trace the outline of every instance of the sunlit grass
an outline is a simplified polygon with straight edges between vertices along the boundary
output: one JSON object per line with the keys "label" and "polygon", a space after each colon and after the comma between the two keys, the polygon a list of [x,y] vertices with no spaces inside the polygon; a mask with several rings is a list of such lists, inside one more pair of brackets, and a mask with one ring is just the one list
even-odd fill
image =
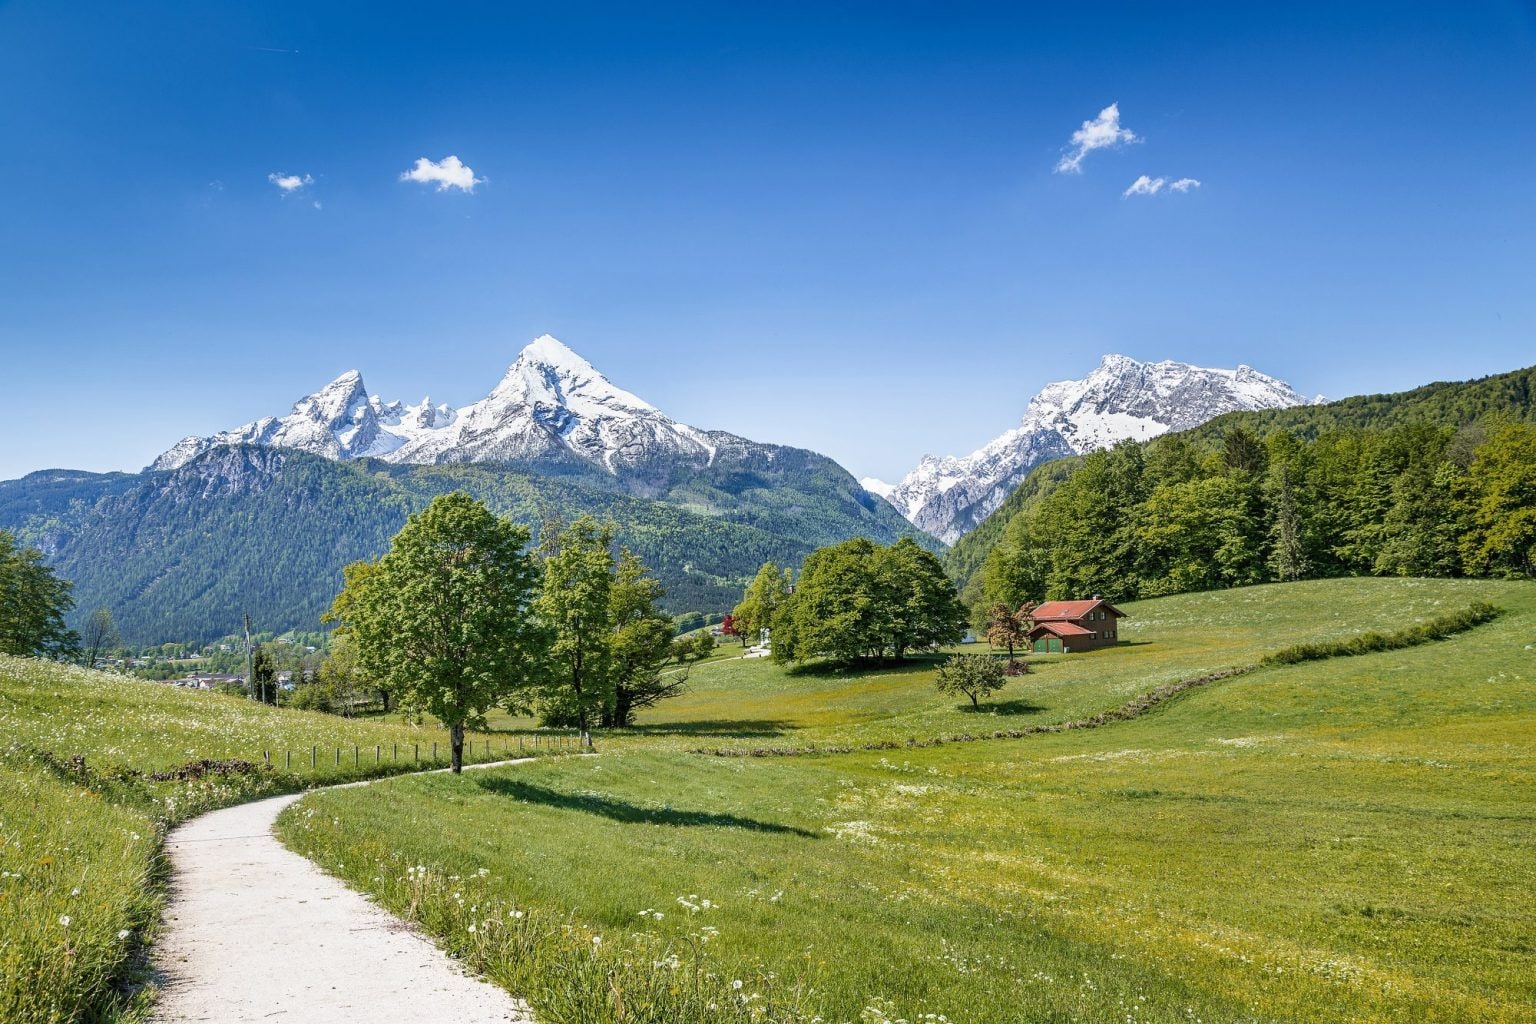
{"label": "sunlit grass", "polygon": [[[334,871],[423,923],[556,1021],[763,1019],[861,1022],[943,1015],[951,1021],[1536,1021],[1536,846],[1536,584],[1359,580],[1263,588],[1142,603],[1131,608],[1141,646],[1055,660],[1017,685],[1051,716],[1098,710],[1167,680],[1245,663],[1286,644],[1408,625],[1484,599],[1506,609],[1499,620],[1453,639],[1405,650],[1262,670],[1189,693],[1137,720],[1088,731],[906,751],[768,760],[726,759],[685,753],[687,738],[631,736],[598,758],[552,762],[463,779],[423,778],[310,796],[281,823],[288,841]],[[725,734],[733,720],[818,737],[948,729],[972,717],[942,704],[921,671],[870,678],[796,677],[754,662],[713,666],[719,677],[658,717],[675,727],[692,716]],[[603,938],[586,1004],[545,989],[544,953],[575,933]],[[717,985],[716,1009],[678,1017],[653,986],[660,949],[676,953],[686,992]],[[540,924],[514,943],[469,938],[468,924],[513,908]],[[455,881],[436,896],[405,881],[415,865]],[[732,998],[741,990],[760,994],[747,1008]],[[622,995],[645,992],[641,1014]],[[703,926],[718,930],[702,948],[696,938]]]}
{"label": "sunlit grass", "polygon": [[[57,664],[0,657],[0,1020],[10,1024],[86,1020],[142,1009],[143,998],[111,987],[136,974],[135,959],[158,919],[161,893],[154,870],[164,828],[196,813],[272,793],[432,766],[434,741],[440,766],[448,758],[446,734],[435,728],[342,719],[327,715],[274,708],[219,694],[196,692]],[[204,758],[253,762],[254,770],[157,783],[146,776]],[[517,736],[473,734],[469,761],[487,761],[518,754]],[[544,753],[552,748],[523,736],[525,753]]]}

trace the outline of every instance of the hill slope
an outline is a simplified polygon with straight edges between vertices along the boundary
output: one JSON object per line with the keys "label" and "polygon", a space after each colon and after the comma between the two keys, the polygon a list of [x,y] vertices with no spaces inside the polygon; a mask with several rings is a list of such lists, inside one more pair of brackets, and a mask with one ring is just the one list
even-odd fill
{"label": "hill slope", "polygon": [[[1398,394],[1355,396],[1324,404],[1227,413],[1193,428],[1167,436],[1188,441],[1200,455],[1218,450],[1227,434],[1240,429],[1261,439],[1276,431],[1287,431],[1304,441],[1352,431],[1381,431],[1418,425],[1458,428],[1491,420],[1536,421],[1536,367],[1464,382],[1439,382]],[[1026,513],[1081,467],[1082,457],[1071,457],[1040,467],[1024,480],[975,530],[958,540],[945,557],[950,575],[964,586],[974,577],[991,551],[1002,541],[1010,523]]]}
{"label": "hill slope", "polygon": [[890,506],[868,495],[838,465],[813,453],[781,448],[773,458],[722,468],[676,468],[661,487],[665,500],[636,497],[589,470],[561,478],[487,465],[399,465],[370,460],[336,461],[297,450],[259,446],[215,447],[175,470],[103,475],[50,471],[0,484],[0,524],[40,547],[64,576],[74,581],[78,616],[95,607],[110,607],[129,642],[214,638],[235,630],[245,609],[262,629],[312,628],[338,588],[343,564],[382,553],[407,516],[440,494],[461,489],[530,527],[587,512],[616,523],[618,540],[634,549],[667,586],[669,610],[720,610],[734,604],[741,586],[765,559],[795,565],[814,547],[861,534],[887,541],[914,532]]}
{"label": "hill slope", "polygon": [[[401,913],[415,905],[420,922],[477,967],[551,1015],[611,1022],[616,1002],[659,1008],[658,1019],[735,1023],[734,993],[774,1021],[1016,1020],[1261,1021],[1467,1020],[1529,1024],[1536,983],[1532,904],[1536,694],[1527,647],[1536,616],[1536,583],[1343,579],[1142,601],[1131,608],[1135,642],[1089,654],[1041,658],[979,717],[936,695],[928,673],[809,677],[750,662],[714,663],[694,672],[695,691],[738,689],[737,699],[696,705],[698,731],[749,736],[773,729],[798,746],[810,734],[895,740],[889,749],[838,755],[721,760],[681,752],[698,739],[645,736],[607,744],[602,761],[549,763],[460,783],[435,777],[312,796],[284,819],[287,841]],[[1504,607],[1501,618],[1450,639],[1405,650],[1263,669],[1194,690],[1132,721],[1059,733],[908,749],[901,738],[948,715],[984,733],[1117,706],[1125,690],[1249,661],[1292,638],[1341,637],[1368,626],[1401,626],[1481,600]],[[534,924],[481,939],[467,927],[513,906]],[[657,728],[687,726],[665,706],[654,713]]]}

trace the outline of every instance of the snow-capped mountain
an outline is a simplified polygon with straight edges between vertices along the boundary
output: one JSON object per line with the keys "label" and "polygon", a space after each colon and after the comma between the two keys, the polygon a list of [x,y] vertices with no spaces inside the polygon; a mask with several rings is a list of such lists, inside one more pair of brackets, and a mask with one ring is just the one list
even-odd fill
{"label": "snow-capped mountain", "polygon": [[1108,446],[1125,439],[1146,440],[1170,431],[1189,429],[1226,412],[1297,406],[1308,401],[1287,384],[1244,365],[1234,370],[1204,368],[1172,361],[1145,363],[1120,355],[1109,355],[1083,380],[1050,383],[1030,401],[1021,424],[966,457],[926,456],[898,485],[867,478],[862,486],[892,503],[911,523],[951,544],[993,512],[1036,466],[1051,460]]}
{"label": "snow-capped mountain", "polygon": [[425,464],[455,462],[581,462],[618,476],[669,461],[708,466],[722,447],[737,451],[753,444],[725,433],[702,431],[674,421],[637,396],[614,385],[593,366],[555,338],[545,334],[525,347],[495,389],[486,397],[459,410],[424,399],[418,404],[386,403],[368,393],[358,372],[351,371],[296,403],[285,417],[269,417],[208,437],[187,437],[155,460],[152,469],[176,469],[217,445],[252,444],[299,449],[334,459],[373,457],[392,462]]}

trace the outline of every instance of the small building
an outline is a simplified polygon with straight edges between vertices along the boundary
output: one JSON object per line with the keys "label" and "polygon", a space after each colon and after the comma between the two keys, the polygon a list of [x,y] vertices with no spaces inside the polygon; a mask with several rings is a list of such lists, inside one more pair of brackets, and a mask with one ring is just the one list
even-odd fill
{"label": "small building", "polygon": [[1038,653],[1065,653],[1097,649],[1118,644],[1118,621],[1126,615],[1096,594],[1092,599],[1072,601],[1047,601],[1026,612],[1033,623],[1027,635],[1032,650]]}

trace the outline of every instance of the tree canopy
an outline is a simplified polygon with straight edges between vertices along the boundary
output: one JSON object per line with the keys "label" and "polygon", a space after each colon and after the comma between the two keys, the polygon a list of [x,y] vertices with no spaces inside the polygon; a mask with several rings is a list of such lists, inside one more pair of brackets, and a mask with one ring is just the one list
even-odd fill
{"label": "tree canopy", "polygon": [[42,553],[35,548],[21,546],[10,532],[0,529],[0,652],[17,656],[59,658],[71,656],[78,648],[79,638],[65,623],[65,616],[73,607],[70,582],[61,578],[44,561]]}
{"label": "tree canopy", "polygon": [[404,707],[431,713],[450,728],[453,771],[462,769],[464,727],[483,725],[485,712],[532,683],[548,643],[543,628],[530,612],[538,571],[528,551],[529,530],[495,514],[462,492],[435,498],[425,510],[410,517],[385,554],[374,562],[349,565],[344,586],[330,613],[354,645],[361,672],[395,694]]}
{"label": "tree canopy", "polygon": [[1328,431],[1309,438],[1278,429],[1260,441],[1238,425],[1219,444],[1201,445],[1182,434],[1090,453],[1054,475],[1008,520],[966,597],[984,606],[1101,594],[1119,600],[1264,582],[1349,575],[1536,577],[1536,423],[1496,421],[1459,427],[1407,422],[1387,428]]}
{"label": "tree canopy", "polygon": [[959,640],[965,632],[966,613],[937,557],[905,538],[888,547],[860,538],[816,550],[807,558],[792,592],[784,597],[772,620],[772,644],[775,661],[802,661],[818,656],[845,662],[861,659],[902,658],[909,652]]}

